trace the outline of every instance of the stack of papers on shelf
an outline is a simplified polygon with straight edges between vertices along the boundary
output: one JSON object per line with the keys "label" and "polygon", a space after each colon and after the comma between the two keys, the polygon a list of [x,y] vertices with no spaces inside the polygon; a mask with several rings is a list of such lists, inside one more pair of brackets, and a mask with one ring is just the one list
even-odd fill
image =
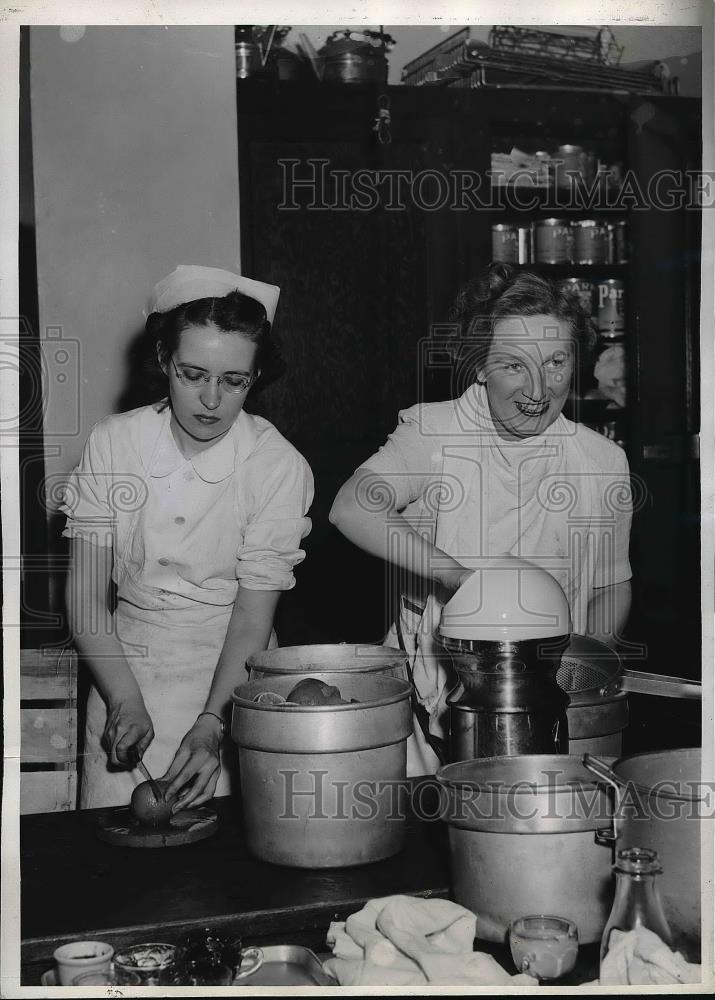
{"label": "stack of papers on shelf", "polygon": [[513,184],[517,186],[527,186],[531,187],[548,185],[548,161],[537,158],[514,147],[509,154],[491,153],[491,185]]}

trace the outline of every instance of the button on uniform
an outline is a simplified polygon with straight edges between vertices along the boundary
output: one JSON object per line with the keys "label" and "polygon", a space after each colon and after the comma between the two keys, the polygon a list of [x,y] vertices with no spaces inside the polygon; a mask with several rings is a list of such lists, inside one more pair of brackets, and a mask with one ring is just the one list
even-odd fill
{"label": "button on uniform", "polygon": [[182,516],[178,516],[174,518],[174,523],[178,525],[182,525],[184,524],[186,519]]}
{"label": "button on uniform", "polygon": [[162,557],[158,559],[158,564],[162,566],[167,566],[170,564],[170,560],[166,557]]}

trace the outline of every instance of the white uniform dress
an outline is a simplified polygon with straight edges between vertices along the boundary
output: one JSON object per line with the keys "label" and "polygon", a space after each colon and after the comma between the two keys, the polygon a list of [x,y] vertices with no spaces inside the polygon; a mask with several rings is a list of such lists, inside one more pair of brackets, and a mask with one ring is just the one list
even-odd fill
{"label": "white uniform dress", "polygon": [[[294,586],[293,567],[305,557],[299,543],[311,528],[306,515],[313,497],[313,476],[302,455],[265,419],[242,412],[224,439],[190,459],[183,458],[170,431],[170,407],[159,403],[105,418],[92,429],[80,462],[68,481],[63,508],[68,517],[64,534],[113,549],[113,578],[117,586],[116,633],[139,685],[156,734],[143,759],[154,777],[165,773],[183,737],[203,708],[225,637],[239,586],[254,590],[288,590]],[[100,742],[106,719],[106,705],[94,687],[88,701],[80,795],[82,808],[128,803],[134,786],[142,780],[140,772],[111,769]],[[215,794],[230,792],[233,754],[229,738],[222,747],[222,772]]]}
{"label": "white uniform dress", "polygon": [[[631,578],[628,551],[632,504],[628,465],[624,450],[590,429],[560,416],[543,435],[513,442],[499,438],[494,428],[484,387],[474,383],[459,399],[410,407],[399,414],[400,422],[386,444],[362,466],[389,481],[396,505],[415,529],[467,568],[478,568],[480,558],[510,554],[528,559],[554,575],[569,601],[574,633],[586,634],[588,602],[595,589],[626,581]],[[445,739],[448,728],[447,697],[458,681],[437,635],[442,607],[449,594],[419,578],[401,581],[400,625],[420,700],[430,714],[430,732]],[[416,723],[414,736],[408,741],[408,775],[433,773],[439,762]],[[385,641],[390,645],[399,645],[394,624]]]}

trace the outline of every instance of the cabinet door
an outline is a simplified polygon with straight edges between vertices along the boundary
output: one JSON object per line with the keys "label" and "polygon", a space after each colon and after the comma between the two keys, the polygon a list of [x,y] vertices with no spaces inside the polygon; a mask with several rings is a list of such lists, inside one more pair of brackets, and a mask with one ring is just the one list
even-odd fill
{"label": "cabinet door", "polygon": [[[346,640],[378,641],[390,617],[385,600],[385,567],[359,551],[328,524],[328,512],[339,487],[380,445],[397,422],[398,411],[423,398],[423,354],[431,323],[447,320],[447,307],[463,276],[457,273],[464,213],[452,212],[449,203],[430,211],[425,205],[439,196],[437,173],[446,175],[452,167],[455,122],[444,111],[443,95],[429,95],[416,102],[414,93],[391,87],[391,142],[380,145],[372,128],[378,112],[378,92],[371,88],[344,86],[307,87],[250,86],[238,89],[243,273],[281,285],[282,292],[276,324],[289,368],[285,376],[250,403],[294,443],[310,463],[317,481],[312,533],[306,541],[308,558],[299,571],[299,586],[282,601],[281,642]],[[414,177],[432,171],[415,198]],[[295,186],[294,181],[308,179],[313,187]]]}
{"label": "cabinet door", "polygon": [[[634,606],[628,631],[634,642],[646,643],[649,669],[696,678],[700,675],[699,467],[696,435],[699,427],[698,369],[699,317],[700,215],[694,206],[676,210],[665,206],[631,211],[634,258],[630,270],[630,317],[635,329],[635,402],[630,453],[631,471],[643,482],[643,501],[634,517],[632,539]],[[662,176],[661,194],[688,170],[701,169],[699,105],[695,101],[631,99],[628,165],[642,190],[651,198],[656,194],[655,178]]]}

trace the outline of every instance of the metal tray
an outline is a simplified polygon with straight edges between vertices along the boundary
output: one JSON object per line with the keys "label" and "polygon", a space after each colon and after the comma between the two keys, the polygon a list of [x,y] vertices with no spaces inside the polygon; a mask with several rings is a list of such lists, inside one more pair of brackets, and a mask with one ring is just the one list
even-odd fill
{"label": "metal tray", "polygon": [[338,986],[337,982],[323,970],[321,962],[312,951],[302,946],[288,945],[262,946],[263,964],[252,974],[236,981],[235,985],[247,987],[262,986],[278,987],[283,986]]}

